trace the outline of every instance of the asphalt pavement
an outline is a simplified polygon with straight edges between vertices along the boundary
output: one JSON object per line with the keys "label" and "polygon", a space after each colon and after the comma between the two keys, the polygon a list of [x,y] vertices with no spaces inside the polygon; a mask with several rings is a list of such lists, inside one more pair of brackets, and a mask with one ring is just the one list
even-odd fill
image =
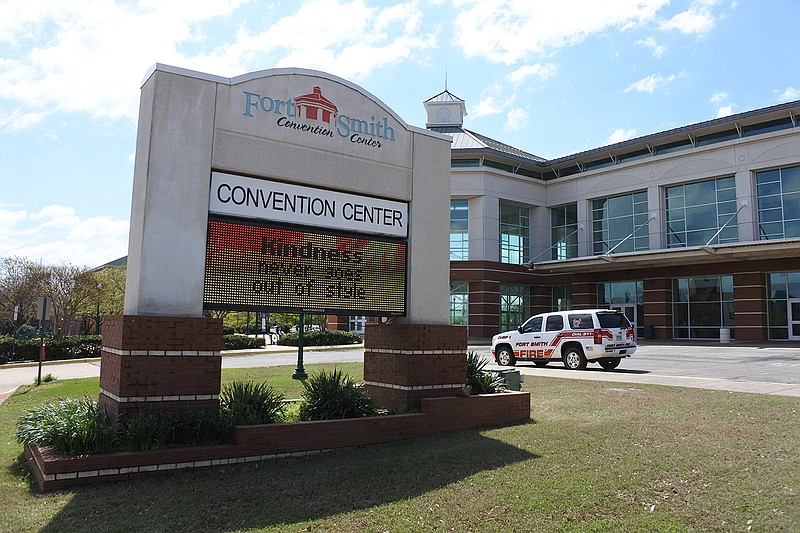
{"label": "asphalt pavement", "polygon": [[[800,343],[764,343],[760,344],[732,342],[728,344],[714,342],[700,343],[643,341],[634,355],[626,360],[615,371],[604,371],[594,364],[582,371],[567,370],[557,361],[541,369],[529,363],[520,363],[515,367],[524,375],[643,384],[653,384],[776,395],[800,397]],[[293,365],[297,362],[297,348],[281,346],[270,346],[265,349],[223,352],[223,368]],[[0,404],[20,385],[35,383],[39,366],[35,363],[0,365]],[[100,359],[46,362],[42,366],[42,376],[50,374],[59,379],[100,376]],[[337,347],[305,347],[303,363],[363,361],[363,346],[354,345]],[[468,348],[489,357],[489,346],[475,345]]]}

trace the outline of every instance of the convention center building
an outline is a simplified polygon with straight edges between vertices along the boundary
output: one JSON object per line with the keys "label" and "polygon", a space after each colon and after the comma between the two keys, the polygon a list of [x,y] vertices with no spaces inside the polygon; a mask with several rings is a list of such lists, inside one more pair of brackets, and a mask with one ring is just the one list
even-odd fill
{"label": "convention center building", "polygon": [[465,102],[446,90],[424,102],[428,129],[451,136],[450,271],[451,323],[467,326],[470,340],[488,339],[497,332],[514,328],[534,313],[575,308],[619,308],[629,316],[640,338],[757,341],[800,341],[800,100],[676,128],[555,159],[545,159],[464,128]]}

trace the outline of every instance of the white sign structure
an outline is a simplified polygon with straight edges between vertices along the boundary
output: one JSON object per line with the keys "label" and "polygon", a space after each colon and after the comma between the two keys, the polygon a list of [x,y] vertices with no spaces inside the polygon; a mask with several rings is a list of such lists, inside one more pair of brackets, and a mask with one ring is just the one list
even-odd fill
{"label": "white sign structure", "polygon": [[406,203],[303,186],[212,171],[209,199],[209,213],[213,214],[240,217],[358,233],[374,234],[402,238],[408,237],[408,204]]}

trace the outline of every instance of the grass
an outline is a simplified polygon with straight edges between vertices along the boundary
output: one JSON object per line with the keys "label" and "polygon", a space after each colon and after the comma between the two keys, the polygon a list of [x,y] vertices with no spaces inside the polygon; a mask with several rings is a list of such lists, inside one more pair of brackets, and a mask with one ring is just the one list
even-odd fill
{"label": "grass", "polygon": [[[532,423],[522,425],[461,432],[306,457],[188,471],[155,478],[83,487],[41,495],[33,490],[20,459],[21,448],[13,439],[15,419],[31,407],[61,396],[98,395],[98,379],[56,381],[10,398],[0,410],[0,531],[525,531],[797,531],[800,527],[800,399],[669,387],[526,377],[525,389],[532,392]],[[292,367],[223,370],[223,379],[266,379],[289,398],[300,396],[300,385],[291,379]],[[360,365],[335,365],[360,380]]]}

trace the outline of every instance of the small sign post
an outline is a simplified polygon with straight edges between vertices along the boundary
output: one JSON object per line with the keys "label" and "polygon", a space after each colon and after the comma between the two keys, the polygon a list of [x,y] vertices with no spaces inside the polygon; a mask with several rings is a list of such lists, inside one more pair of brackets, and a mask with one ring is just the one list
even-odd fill
{"label": "small sign post", "polygon": [[38,363],[37,386],[41,385],[42,361],[42,357],[44,350],[44,337],[43,322],[48,319],[52,312],[52,304],[50,299],[46,297],[39,297],[37,304],[37,317],[39,322],[40,344]]}
{"label": "small sign post", "polygon": [[293,375],[292,378],[296,380],[304,380],[308,378],[308,375],[305,370],[303,364],[303,344],[305,325],[305,314],[301,313],[299,316],[298,343],[298,355],[297,366]]}

